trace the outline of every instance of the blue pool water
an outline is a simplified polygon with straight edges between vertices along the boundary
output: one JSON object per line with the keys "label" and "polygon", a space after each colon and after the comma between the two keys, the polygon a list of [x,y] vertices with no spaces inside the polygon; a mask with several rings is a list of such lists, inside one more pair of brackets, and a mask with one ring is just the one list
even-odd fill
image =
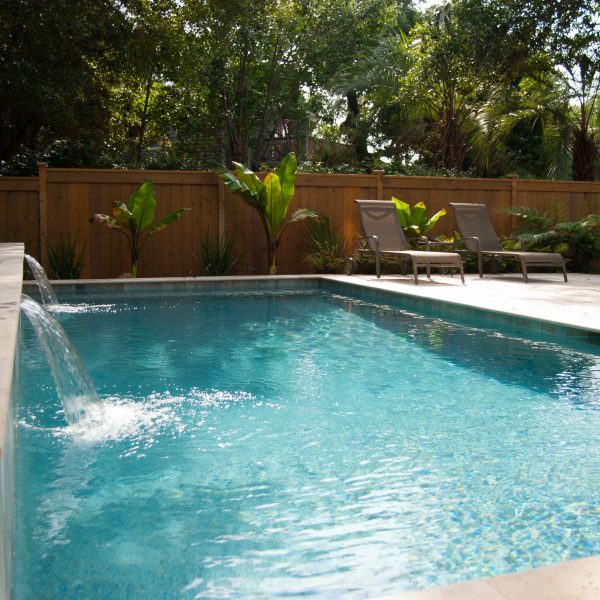
{"label": "blue pool water", "polygon": [[18,491],[14,598],[18,600],[51,599],[293,598],[301,596],[358,598],[500,574],[600,553],[600,357],[547,343],[516,340],[322,292],[307,293],[178,295],[72,306],[57,316],[84,359],[107,409],[103,421],[87,431],[67,427],[44,359],[28,323],[23,323],[17,456]]}

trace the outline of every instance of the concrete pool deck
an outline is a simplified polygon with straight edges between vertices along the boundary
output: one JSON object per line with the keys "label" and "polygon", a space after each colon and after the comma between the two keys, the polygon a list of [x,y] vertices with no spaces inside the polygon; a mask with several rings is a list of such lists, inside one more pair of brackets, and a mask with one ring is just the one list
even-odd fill
{"label": "concrete pool deck", "polygon": [[534,274],[526,285],[520,274],[505,274],[481,278],[471,274],[465,276],[466,284],[462,285],[459,277],[435,275],[429,281],[425,275],[420,275],[418,285],[413,284],[412,276],[383,276],[378,280],[374,275],[330,276],[336,280],[417,297],[446,302],[466,307],[473,307],[519,317],[538,320],[550,324],[556,324],[592,332],[600,333],[600,275],[590,274],[569,274],[568,284],[563,281],[562,274],[556,273]]}

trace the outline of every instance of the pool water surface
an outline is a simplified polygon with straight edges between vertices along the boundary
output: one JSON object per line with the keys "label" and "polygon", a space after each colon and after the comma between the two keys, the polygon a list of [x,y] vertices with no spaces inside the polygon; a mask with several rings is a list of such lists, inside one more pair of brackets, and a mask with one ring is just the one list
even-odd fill
{"label": "pool water surface", "polygon": [[73,304],[55,314],[82,355],[106,408],[103,421],[77,431],[67,426],[44,358],[27,321],[22,326],[17,443],[17,507],[14,594],[15,599],[113,598],[117,599],[329,597],[360,598],[513,572],[600,553],[600,357],[545,342],[520,340],[323,292],[149,296],[125,300],[91,298],[88,304]]}

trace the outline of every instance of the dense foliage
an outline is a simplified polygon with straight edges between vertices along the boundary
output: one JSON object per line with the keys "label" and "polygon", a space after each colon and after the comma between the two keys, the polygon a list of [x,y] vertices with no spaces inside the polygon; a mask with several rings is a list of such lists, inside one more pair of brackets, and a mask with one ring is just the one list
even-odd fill
{"label": "dense foliage", "polygon": [[515,172],[525,177],[591,180],[599,176],[600,3],[596,0],[454,0],[423,11],[411,0],[196,0],[3,0],[0,6],[0,174],[34,173],[36,160],[44,160],[55,166],[202,168],[214,161],[273,165],[293,150],[303,170],[353,172],[380,168],[397,173],[500,176]]}

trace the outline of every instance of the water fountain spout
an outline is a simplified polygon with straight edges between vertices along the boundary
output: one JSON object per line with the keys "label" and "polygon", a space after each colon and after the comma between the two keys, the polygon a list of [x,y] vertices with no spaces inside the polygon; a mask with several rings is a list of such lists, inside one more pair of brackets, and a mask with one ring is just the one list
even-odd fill
{"label": "water fountain spout", "polygon": [[22,295],[20,306],[32,325],[43,348],[54,379],[58,395],[62,403],[67,421],[71,425],[76,425],[85,420],[99,418],[103,411],[103,407],[86,368],[79,354],[64,330],[57,320],[37,302],[26,295]]}
{"label": "water fountain spout", "polygon": [[36,259],[26,253],[24,257],[30,268],[38,285],[42,299],[43,304],[59,304],[56,294],[50,283],[45,271],[40,263]]}

